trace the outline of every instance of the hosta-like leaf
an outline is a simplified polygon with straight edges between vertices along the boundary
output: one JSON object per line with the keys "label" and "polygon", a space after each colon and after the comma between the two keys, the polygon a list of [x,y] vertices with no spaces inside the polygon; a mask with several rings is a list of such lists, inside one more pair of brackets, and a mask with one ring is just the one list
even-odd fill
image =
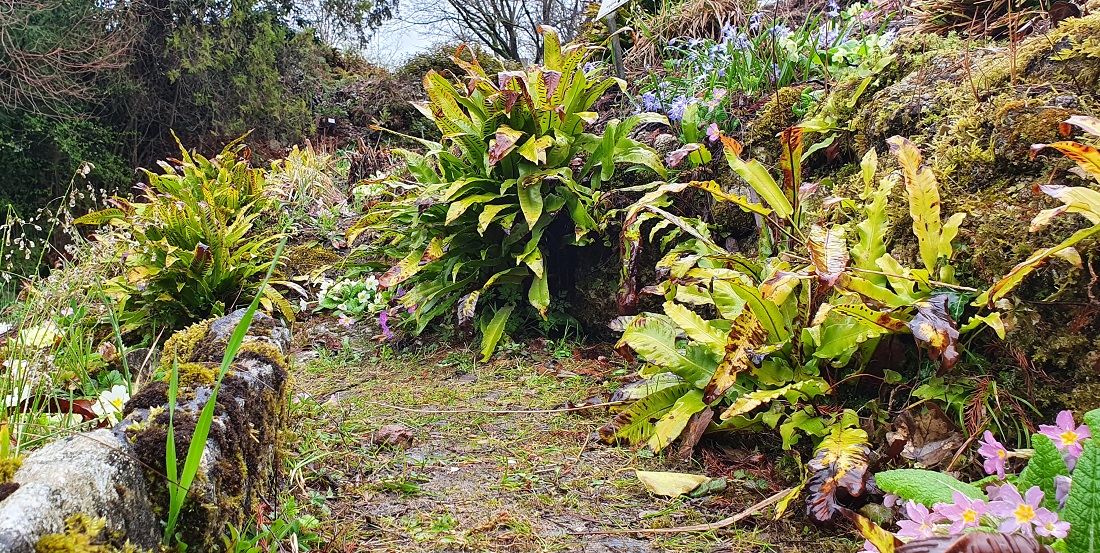
{"label": "hosta-like leaf", "polygon": [[764,166],[754,159],[746,162],[739,157],[744,147],[733,138],[722,135],[721,139],[728,164],[739,175],[759,194],[769,208],[773,210],[778,217],[786,219],[793,215],[793,207],[787,196]]}
{"label": "hosta-like leaf", "polygon": [[844,226],[835,225],[830,230],[816,224],[812,227],[807,239],[807,247],[816,273],[823,283],[830,286],[834,284],[839,276],[847,267],[849,256]]}
{"label": "hosta-like leaf", "polygon": [[950,258],[952,251],[951,243],[965,214],[959,213],[952,216],[946,224],[942,222],[940,196],[936,179],[930,168],[922,166],[922,158],[917,146],[903,137],[895,136],[887,140],[891,150],[896,156],[901,166],[905,187],[908,194],[914,234],[917,238],[921,259],[929,272],[933,272],[940,257]]}
{"label": "hosta-like leaf", "polygon": [[767,335],[756,316],[750,311],[743,311],[734,321],[731,329],[726,338],[724,358],[715,370],[712,378],[706,386],[702,399],[708,405],[716,403],[736,381],[738,374],[752,370],[754,366],[750,356],[754,349],[758,349],[765,345]]}
{"label": "hosta-like leaf", "polygon": [[709,480],[707,476],[680,473],[664,472],[635,471],[638,478],[650,493],[666,497],[677,497],[695,490],[703,483]]}
{"label": "hosta-like leaf", "polygon": [[914,304],[918,312],[908,324],[911,331],[918,343],[927,347],[929,357],[933,360],[939,360],[943,370],[947,370],[954,366],[960,355],[957,346],[959,331],[947,311],[948,296],[944,295],[937,295]]}
{"label": "hosta-like leaf", "polygon": [[676,347],[676,330],[670,321],[655,316],[638,316],[628,325],[621,338],[618,345],[628,345],[646,360],[675,374],[701,388],[709,382],[716,366],[700,356],[683,353]]}
{"label": "hosta-like leaf", "polygon": [[671,409],[677,400],[687,393],[695,389],[692,384],[679,384],[674,386],[662,389],[633,403],[598,430],[601,441],[608,444],[622,441],[632,445],[644,442],[651,438],[655,430],[655,423]]}
{"label": "hosta-like leaf", "polygon": [[[508,304],[495,312],[489,322],[483,326],[482,331],[481,356],[481,361],[484,362],[489,360],[503,335],[506,323],[514,308],[514,305]],[[482,320],[486,318],[484,314]]]}
{"label": "hosta-like leaf", "polygon": [[878,553],[895,553],[895,548],[904,544],[895,535],[884,529],[874,522],[863,516],[851,511],[846,511],[845,515],[855,525],[858,532],[877,549]]}
{"label": "hosta-like leaf", "polygon": [[725,411],[720,416],[723,421],[739,415],[744,415],[763,405],[783,397],[790,399],[804,398],[809,399],[822,394],[830,388],[828,384],[818,378],[809,378],[777,389],[767,390],[758,390],[742,395]]}
{"label": "hosta-like leaf", "polygon": [[648,445],[654,453],[659,452],[679,437],[688,423],[692,415],[701,411],[708,406],[703,400],[703,393],[698,390],[691,390],[679,398],[670,410],[655,423],[653,436],[648,440]]}

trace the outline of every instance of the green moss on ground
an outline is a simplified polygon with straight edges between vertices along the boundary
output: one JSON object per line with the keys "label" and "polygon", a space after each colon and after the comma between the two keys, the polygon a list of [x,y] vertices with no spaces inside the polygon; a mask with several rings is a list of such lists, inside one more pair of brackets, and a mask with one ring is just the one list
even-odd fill
{"label": "green moss on ground", "polygon": [[114,535],[106,530],[106,519],[92,517],[78,513],[65,521],[66,531],[60,534],[52,534],[41,537],[35,546],[36,553],[137,553],[141,551],[133,546],[122,536]]}

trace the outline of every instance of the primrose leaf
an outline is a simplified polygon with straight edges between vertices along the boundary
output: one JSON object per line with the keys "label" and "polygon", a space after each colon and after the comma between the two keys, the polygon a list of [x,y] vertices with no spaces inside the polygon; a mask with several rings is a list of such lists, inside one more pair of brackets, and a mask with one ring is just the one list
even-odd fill
{"label": "primrose leaf", "polygon": [[707,476],[668,472],[653,472],[636,470],[636,475],[649,492],[663,497],[677,497],[691,492],[709,479]]}
{"label": "primrose leaf", "polygon": [[1065,507],[1061,514],[1062,518],[1072,525],[1066,540],[1068,553],[1093,553],[1100,552],[1100,443],[1094,438],[1085,442],[1084,450],[1073,471],[1073,481]]}
{"label": "primrose leaf", "polygon": [[871,476],[868,472],[868,458],[870,451],[866,432],[855,428],[841,429],[835,426],[831,433],[822,440],[808,466],[812,473],[808,483],[807,514],[814,520],[821,523],[830,523],[848,509],[839,503],[837,494],[842,488],[850,498],[858,498],[864,495]]}
{"label": "primrose leaf", "polygon": [[911,500],[930,508],[937,503],[953,503],[952,495],[956,490],[969,498],[986,500],[986,495],[981,489],[974,485],[962,482],[942,472],[917,469],[898,469],[876,473],[875,478],[877,486],[883,491],[894,494],[905,500]]}

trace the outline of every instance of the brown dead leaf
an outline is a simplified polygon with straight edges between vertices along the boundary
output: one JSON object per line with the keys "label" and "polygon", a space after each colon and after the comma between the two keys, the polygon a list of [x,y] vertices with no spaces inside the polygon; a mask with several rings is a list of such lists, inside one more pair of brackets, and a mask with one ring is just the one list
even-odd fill
{"label": "brown dead leaf", "polygon": [[909,410],[898,415],[893,422],[894,432],[887,432],[887,441],[892,451],[899,440],[903,443],[900,449],[900,456],[914,462],[919,468],[934,469],[947,463],[962,445],[965,438],[958,426],[949,418],[936,403],[924,403],[919,410]]}
{"label": "brown dead leaf", "polygon": [[385,446],[404,448],[411,446],[413,439],[413,434],[412,430],[404,426],[398,425],[385,425],[370,435],[369,441],[372,445]]}

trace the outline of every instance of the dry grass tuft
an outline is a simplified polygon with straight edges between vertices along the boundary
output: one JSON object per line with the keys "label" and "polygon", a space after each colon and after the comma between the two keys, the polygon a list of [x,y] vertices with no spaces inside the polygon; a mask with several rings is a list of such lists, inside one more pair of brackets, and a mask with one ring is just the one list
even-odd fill
{"label": "dry grass tuft", "polygon": [[637,30],[637,37],[635,45],[626,57],[626,63],[634,68],[651,67],[659,64],[661,60],[659,49],[673,38],[684,37],[720,39],[723,26],[728,24],[743,26],[747,21],[748,15],[745,10],[751,10],[743,0],[687,0],[672,9],[648,17],[634,25]]}

